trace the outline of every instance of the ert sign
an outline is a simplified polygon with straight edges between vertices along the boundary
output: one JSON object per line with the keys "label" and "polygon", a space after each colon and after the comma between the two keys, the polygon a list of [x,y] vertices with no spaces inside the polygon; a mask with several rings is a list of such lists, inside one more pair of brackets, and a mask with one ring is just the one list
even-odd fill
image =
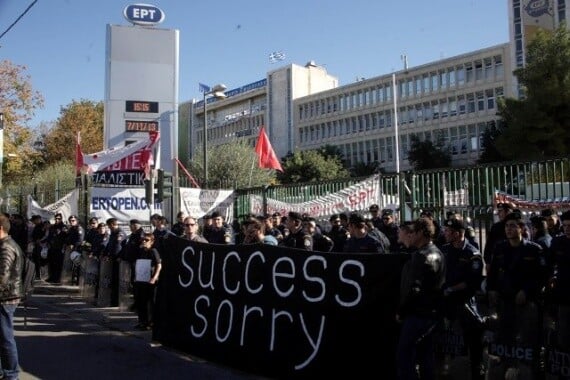
{"label": "ert sign", "polygon": [[153,5],[147,4],[133,4],[125,7],[124,12],[124,17],[130,22],[134,24],[147,26],[161,23],[164,19],[165,15],[163,11],[157,7]]}

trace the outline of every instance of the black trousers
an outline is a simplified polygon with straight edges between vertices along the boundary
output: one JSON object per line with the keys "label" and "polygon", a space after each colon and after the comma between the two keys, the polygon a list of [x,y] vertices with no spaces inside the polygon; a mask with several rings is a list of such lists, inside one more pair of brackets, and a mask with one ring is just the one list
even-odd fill
{"label": "black trousers", "polygon": [[155,286],[149,283],[143,282],[134,282],[134,296],[135,302],[138,318],[139,324],[146,325],[152,322],[154,303]]}
{"label": "black trousers", "polygon": [[61,277],[63,266],[64,255],[61,248],[49,248],[48,253],[48,266],[49,276],[48,281],[55,282],[61,282]]}

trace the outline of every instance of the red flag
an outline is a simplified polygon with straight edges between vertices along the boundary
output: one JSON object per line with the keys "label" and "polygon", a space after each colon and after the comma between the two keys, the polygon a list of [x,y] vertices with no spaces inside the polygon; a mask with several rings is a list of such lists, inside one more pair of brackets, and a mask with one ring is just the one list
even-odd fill
{"label": "red flag", "polygon": [[76,143],[76,174],[78,177],[81,173],[81,169],[84,167],[83,154],[81,149],[81,145],[80,131],[77,132]]}
{"label": "red flag", "polygon": [[268,137],[265,131],[264,127],[261,127],[258,138],[255,148],[255,151],[259,158],[259,167],[262,168],[275,169],[283,172],[281,165],[272,147]]}

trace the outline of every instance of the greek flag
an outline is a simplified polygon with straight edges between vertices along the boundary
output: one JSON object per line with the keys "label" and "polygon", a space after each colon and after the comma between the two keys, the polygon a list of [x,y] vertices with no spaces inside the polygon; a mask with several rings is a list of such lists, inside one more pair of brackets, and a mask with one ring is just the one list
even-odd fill
{"label": "greek flag", "polygon": [[270,63],[274,63],[278,61],[281,61],[285,59],[285,54],[282,52],[271,52],[273,53],[269,54],[269,59]]}
{"label": "greek flag", "polygon": [[201,83],[199,83],[199,91],[204,93],[206,92],[208,92],[212,89],[209,86]]}

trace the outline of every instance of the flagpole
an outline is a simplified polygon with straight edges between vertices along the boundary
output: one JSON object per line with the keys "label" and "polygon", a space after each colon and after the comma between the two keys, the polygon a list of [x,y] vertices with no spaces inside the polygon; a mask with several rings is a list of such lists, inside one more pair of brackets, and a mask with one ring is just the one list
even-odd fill
{"label": "flagpole", "polygon": [[250,173],[248,187],[251,187],[251,183],[253,170],[254,169],[255,161],[257,157],[255,154],[252,161],[251,169],[250,167]]}
{"label": "flagpole", "polygon": [[[399,177],[400,171],[399,143],[398,119],[397,98],[396,75],[394,72],[392,75],[393,98],[394,118],[394,123],[395,145],[395,165],[397,177],[396,180],[396,191],[397,195],[398,203],[400,203],[400,175]],[[402,209],[402,205],[400,205],[400,209]]]}

